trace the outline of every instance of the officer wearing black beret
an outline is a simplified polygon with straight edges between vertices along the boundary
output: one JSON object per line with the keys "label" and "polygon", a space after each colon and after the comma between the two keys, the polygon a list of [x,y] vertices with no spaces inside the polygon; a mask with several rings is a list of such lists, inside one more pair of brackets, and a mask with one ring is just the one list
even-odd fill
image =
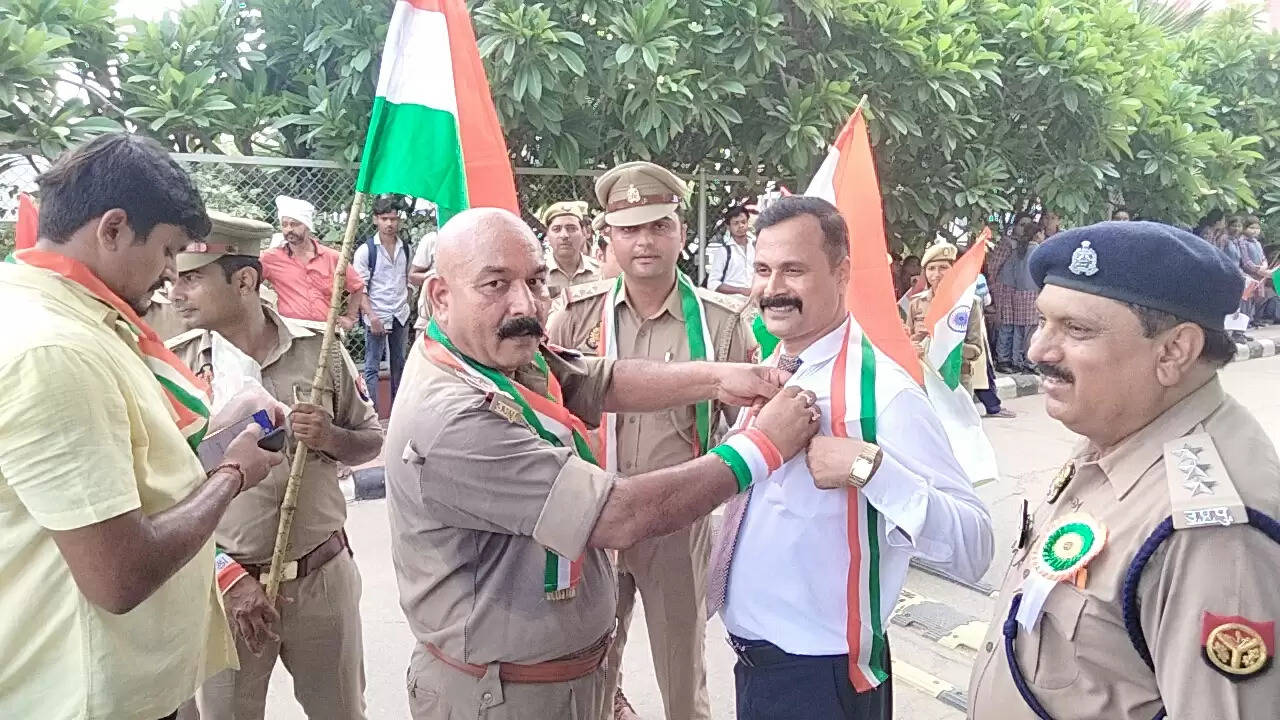
{"label": "officer wearing black beret", "polygon": [[1043,318],[1027,354],[1042,372],[1047,413],[1085,439],[1048,487],[1039,508],[1025,518],[990,629],[971,677],[969,717],[973,720],[1152,720],[1166,717],[1229,720],[1275,717],[1280,690],[1273,668],[1280,597],[1273,584],[1280,558],[1280,460],[1259,422],[1223,390],[1217,372],[1235,353],[1223,320],[1239,306],[1244,281],[1225,256],[1207,242],[1185,231],[1151,222],[1107,222],[1055,234],[1032,254],[1029,268],[1041,291],[1036,302]]}

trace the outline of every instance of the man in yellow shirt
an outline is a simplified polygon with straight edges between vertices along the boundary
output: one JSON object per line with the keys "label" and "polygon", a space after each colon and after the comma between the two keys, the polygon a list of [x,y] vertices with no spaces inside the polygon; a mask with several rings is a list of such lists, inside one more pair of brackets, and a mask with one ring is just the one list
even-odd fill
{"label": "man in yellow shirt", "polygon": [[155,141],[115,133],[64,154],[39,180],[42,202],[37,245],[0,263],[0,372],[8,384],[0,410],[0,610],[0,718],[55,720],[153,720],[172,716],[207,676],[235,664],[234,647],[216,595],[212,532],[233,497],[258,483],[282,457],[257,448],[258,428],[239,433],[218,465],[207,475],[194,451],[208,427],[207,391],[137,316],[163,278],[174,276],[174,252],[208,233],[210,222],[190,179]]}

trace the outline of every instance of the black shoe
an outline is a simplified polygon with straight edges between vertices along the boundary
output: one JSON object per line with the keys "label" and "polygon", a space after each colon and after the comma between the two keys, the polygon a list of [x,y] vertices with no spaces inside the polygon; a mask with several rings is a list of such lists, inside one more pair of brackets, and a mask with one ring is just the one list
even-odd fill
{"label": "black shoe", "polygon": [[1003,363],[997,362],[994,367],[997,373],[1009,375],[1016,373],[1016,369],[1011,363]]}

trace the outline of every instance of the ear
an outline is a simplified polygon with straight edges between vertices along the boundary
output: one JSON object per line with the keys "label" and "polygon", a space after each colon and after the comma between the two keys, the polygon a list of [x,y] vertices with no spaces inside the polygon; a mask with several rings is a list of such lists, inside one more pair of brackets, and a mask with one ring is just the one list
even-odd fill
{"label": "ear", "polygon": [[255,296],[259,293],[255,286],[258,281],[257,274],[253,268],[245,267],[236,271],[232,279],[232,283],[239,294],[243,296],[253,295]]}
{"label": "ear", "polygon": [[1155,370],[1157,379],[1164,387],[1174,387],[1196,366],[1204,347],[1205,339],[1203,330],[1195,324],[1187,322],[1179,324],[1165,332],[1163,339],[1158,340]]}
{"label": "ear", "polygon": [[447,319],[450,295],[451,294],[446,282],[439,275],[433,275],[428,278],[426,286],[426,290],[428,298],[432,306],[433,314]]}
{"label": "ear", "polygon": [[126,247],[135,241],[134,231],[129,224],[127,212],[119,208],[113,208],[104,213],[98,220],[95,230],[95,237],[100,246],[107,250],[114,251],[121,247]]}

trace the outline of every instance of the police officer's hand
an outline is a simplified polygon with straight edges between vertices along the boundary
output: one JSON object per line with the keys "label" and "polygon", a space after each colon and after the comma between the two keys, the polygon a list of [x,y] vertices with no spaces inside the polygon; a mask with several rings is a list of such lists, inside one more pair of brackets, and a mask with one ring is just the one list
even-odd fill
{"label": "police officer's hand", "polygon": [[244,484],[242,491],[255,486],[265,478],[272,467],[283,462],[283,455],[278,452],[271,452],[258,447],[257,442],[262,434],[262,428],[256,424],[252,424],[235,437],[229,445],[223,459],[224,462],[237,464],[244,475]]}
{"label": "police officer's hand", "polygon": [[319,406],[308,403],[298,403],[293,406],[290,421],[294,436],[309,448],[323,452],[327,452],[331,449],[335,434],[335,429],[331,419],[327,412]]}
{"label": "police officer's hand", "polygon": [[813,437],[809,443],[806,456],[806,463],[818,489],[836,489],[849,486],[850,469],[864,446],[864,442],[856,438],[841,438],[825,436]]}
{"label": "police officer's hand", "polygon": [[716,363],[715,368],[717,379],[717,400],[724,404],[745,407],[762,404],[775,396],[789,377],[787,373],[772,367],[740,363]]}
{"label": "police officer's hand", "polygon": [[378,336],[383,336],[387,334],[387,331],[382,321],[376,316],[372,316],[370,319],[369,329],[372,334]]}
{"label": "police officer's hand", "polygon": [[252,654],[258,657],[269,642],[279,642],[280,638],[274,628],[280,621],[280,613],[269,602],[262,584],[249,575],[235,582],[224,594],[224,604],[230,624],[241,637]]}
{"label": "police officer's hand", "polygon": [[816,398],[812,392],[793,386],[785,388],[764,405],[756,417],[754,426],[769,437],[785,460],[789,459],[804,449],[820,428],[821,411],[815,406]]}

